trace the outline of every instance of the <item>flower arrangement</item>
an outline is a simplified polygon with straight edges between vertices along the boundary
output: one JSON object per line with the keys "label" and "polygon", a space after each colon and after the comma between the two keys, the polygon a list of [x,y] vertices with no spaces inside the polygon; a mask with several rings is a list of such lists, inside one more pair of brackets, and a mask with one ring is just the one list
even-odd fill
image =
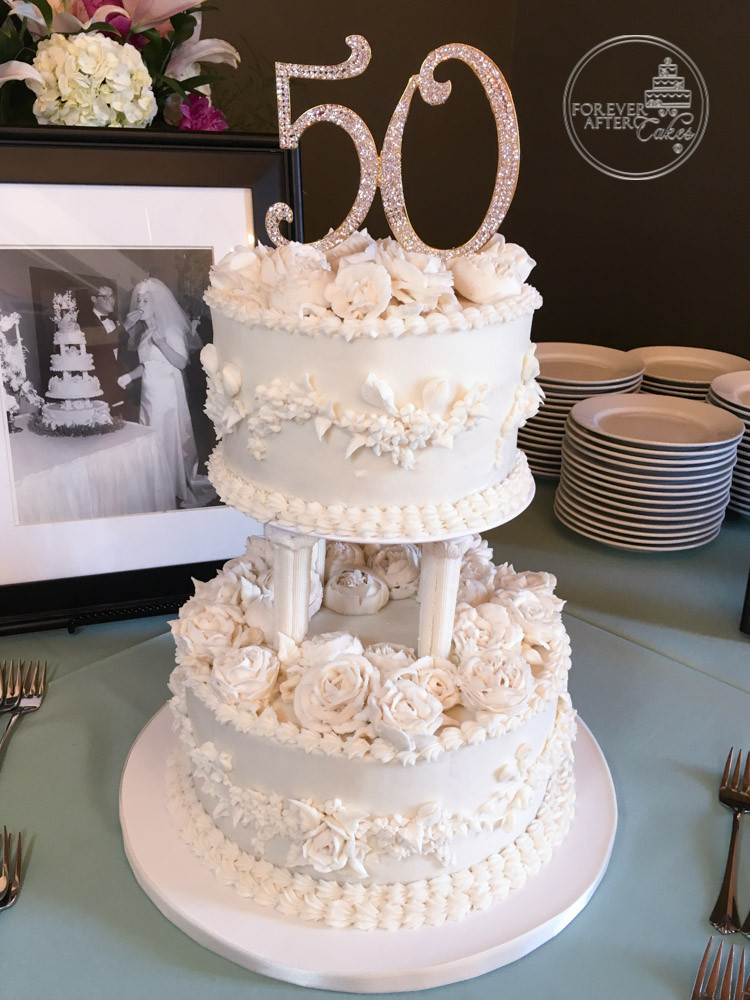
{"label": "flower arrangement", "polygon": [[229,127],[224,114],[211,103],[210,84],[216,78],[202,72],[201,63],[226,63],[236,68],[241,56],[226,40],[200,38],[203,0],[122,0],[118,3],[95,0],[0,0],[0,124],[29,124],[144,128],[155,125],[200,131],[222,131]]}
{"label": "flower arrangement", "polygon": [[[4,389],[6,413],[12,418],[19,410],[18,397],[25,398],[30,404],[40,405],[42,400],[27,377],[25,361],[25,350],[21,341],[19,328],[20,320],[20,313],[0,314],[0,380]],[[15,332],[12,341],[10,332]]]}

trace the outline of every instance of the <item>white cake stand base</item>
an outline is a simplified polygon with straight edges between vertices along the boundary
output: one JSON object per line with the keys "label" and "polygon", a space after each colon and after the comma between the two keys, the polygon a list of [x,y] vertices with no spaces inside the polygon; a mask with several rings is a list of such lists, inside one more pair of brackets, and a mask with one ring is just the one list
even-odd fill
{"label": "white cake stand base", "polygon": [[607,867],[616,828],[617,808],[613,784],[605,758],[588,728],[581,721],[575,745],[576,814],[567,838],[544,867],[504,901],[455,923],[398,932],[337,930],[287,917],[239,897],[232,888],[220,884],[183,843],[167,812],[165,786],[166,758],[175,744],[169,709],[165,705],[142,731],[131,750],[124,769],[120,792],[120,816],[126,854],[140,886],[168,919],[199,944],[247,968],[274,978],[309,987],[364,993],[418,990],[470,979],[519,959],[563,930],[590,900]]}

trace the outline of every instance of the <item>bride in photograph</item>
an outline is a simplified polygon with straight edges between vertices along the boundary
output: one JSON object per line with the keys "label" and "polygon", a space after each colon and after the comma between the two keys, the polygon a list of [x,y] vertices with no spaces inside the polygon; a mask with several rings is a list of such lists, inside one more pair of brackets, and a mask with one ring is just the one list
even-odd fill
{"label": "bride in photograph", "polygon": [[180,508],[204,506],[217,497],[207,477],[197,472],[198,458],[185,387],[184,371],[192,353],[200,349],[202,344],[189,319],[168,287],[160,279],[149,278],[140,282],[133,290],[130,310],[124,324],[129,336],[129,350],[137,350],[140,365],[117,381],[123,389],[134,379],[142,378],[139,421],[157,434],[172,476],[175,497]]}

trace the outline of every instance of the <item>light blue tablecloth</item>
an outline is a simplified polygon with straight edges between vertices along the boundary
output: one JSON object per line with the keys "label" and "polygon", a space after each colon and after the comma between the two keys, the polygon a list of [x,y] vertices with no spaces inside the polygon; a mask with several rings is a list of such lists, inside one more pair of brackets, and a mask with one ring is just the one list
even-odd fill
{"label": "light blue tablecloth", "polygon": [[[550,487],[543,485],[533,507],[518,520],[492,533],[498,561],[509,559],[519,568],[552,570],[559,576],[558,592],[569,600],[566,617],[575,655],[570,687],[576,707],[597,738],[609,762],[618,796],[621,821],[609,870],[589,905],[559,936],[520,961],[475,980],[428,992],[452,1000],[510,997],[627,1000],[687,997],[711,928],[706,919],[718,890],[726,855],[731,817],[717,802],[718,779],[729,746],[750,746],[750,639],[737,631],[750,555],[750,524],[733,517],[717,541],[703,549],[663,556],[622,553],[579,538],[553,521]],[[164,618],[88,628],[73,636],[57,631],[0,639],[0,657],[45,657],[56,669],[43,710],[19,725],[0,773],[0,823],[23,830],[28,842],[28,868],[17,906],[0,915],[0,996],[9,1000],[246,1000],[247,996],[281,999],[329,995],[265,979],[202,949],[166,920],[137,885],[124,855],[118,817],[118,784],[126,755],[144,724],[165,701],[173,649]],[[750,838],[741,845],[740,907],[750,910]]]}

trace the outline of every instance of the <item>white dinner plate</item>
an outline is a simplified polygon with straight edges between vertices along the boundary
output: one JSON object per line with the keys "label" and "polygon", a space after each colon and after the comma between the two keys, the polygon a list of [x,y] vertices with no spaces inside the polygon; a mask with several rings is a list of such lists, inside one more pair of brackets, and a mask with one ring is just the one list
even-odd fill
{"label": "white dinner plate", "polygon": [[669,482],[665,485],[660,483],[653,484],[640,481],[633,483],[623,482],[610,475],[601,476],[595,472],[577,467],[563,456],[561,468],[566,479],[575,481],[584,489],[606,490],[628,502],[674,502],[686,504],[693,503],[697,504],[711,502],[723,494],[730,486],[732,482],[731,473],[725,473],[717,483],[692,482],[688,484]]}
{"label": "white dinner plate", "polygon": [[634,358],[633,353],[602,346],[562,342],[544,342],[537,344],[536,355],[541,370],[540,374],[546,381],[562,383],[577,382],[607,383],[637,377],[643,372],[644,364]]}
{"label": "white dinner plate", "polygon": [[570,419],[566,427],[566,435],[577,448],[592,456],[630,465],[634,468],[679,468],[692,469],[713,467],[736,457],[738,449],[736,441],[722,444],[710,449],[674,452],[662,449],[658,452],[621,445],[589,434],[574,421]]}
{"label": "white dinner plate", "polygon": [[560,494],[559,486],[555,496],[555,505],[565,512],[570,517],[600,533],[614,536],[622,541],[636,540],[646,542],[669,542],[692,541],[697,538],[701,538],[715,529],[724,519],[724,510],[717,516],[700,524],[654,526],[649,524],[618,522],[613,523],[588,511],[581,510]]}
{"label": "white dinner plate", "polygon": [[555,506],[554,512],[559,521],[578,534],[615,548],[626,550],[655,553],[680,551],[699,547],[713,541],[718,535],[721,529],[721,524],[705,536],[690,542],[683,540],[677,543],[651,542],[615,539],[612,535],[599,533],[574,519],[570,519],[564,512]]}
{"label": "white dinner plate", "polygon": [[664,521],[668,520],[687,521],[718,514],[728,500],[730,488],[726,487],[714,498],[703,502],[684,505],[665,499],[658,498],[644,503],[633,503],[619,497],[601,494],[590,488],[582,487],[567,474],[560,479],[568,498],[579,506],[587,506],[596,511],[609,512],[619,517],[627,516],[637,521],[644,520]]}
{"label": "white dinner plate", "polygon": [[750,369],[750,360],[731,354],[703,348],[665,345],[657,346],[637,347],[630,353],[646,362],[644,375],[683,383],[708,382],[720,375],[731,372]]}
{"label": "white dinner plate", "polygon": [[744,425],[737,417],[717,407],[702,402],[667,396],[632,394],[607,394],[580,401],[571,411],[571,417],[580,425],[591,431],[622,442],[643,445],[651,445],[683,450],[702,446],[711,447],[720,442],[738,440],[744,432]]}
{"label": "white dinner plate", "polygon": [[668,481],[704,483],[710,482],[728,473],[730,476],[735,463],[735,455],[699,466],[674,466],[651,464],[637,464],[629,459],[621,461],[587,453],[574,442],[570,436],[566,436],[563,442],[561,453],[567,456],[572,464],[604,474],[612,474],[625,481],[670,482]]}
{"label": "white dinner plate", "polygon": [[726,374],[719,376],[712,380],[710,388],[715,395],[743,411],[750,417],[750,370],[745,370]]}
{"label": "white dinner plate", "polygon": [[730,489],[732,481],[728,476],[723,483],[709,489],[701,487],[688,492],[653,490],[646,491],[638,489],[632,490],[607,481],[598,481],[565,462],[565,482],[585,496],[589,496],[610,505],[619,504],[627,508],[661,510],[683,510],[687,512],[699,511],[722,500]]}
{"label": "white dinner plate", "polygon": [[566,482],[562,477],[557,493],[557,499],[566,506],[569,512],[583,519],[598,523],[599,527],[608,526],[619,532],[646,533],[661,536],[665,534],[683,535],[701,533],[723,518],[726,502],[708,513],[694,514],[685,519],[677,518],[673,520],[658,518],[653,521],[642,518],[639,513],[633,514],[607,509],[601,510],[585,501],[580,501],[567,491]]}
{"label": "white dinner plate", "polygon": [[562,468],[564,472],[572,471],[585,481],[591,479],[596,483],[617,489],[623,493],[641,493],[646,496],[658,493],[665,497],[672,496],[702,496],[708,493],[713,494],[728,486],[732,480],[732,468],[725,470],[715,477],[702,478],[694,477],[685,478],[639,476],[629,477],[582,461],[571,456],[570,450],[562,449]]}
{"label": "white dinner plate", "polygon": [[600,383],[577,383],[573,382],[559,383],[548,382],[540,375],[537,380],[548,398],[562,401],[575,400],[589,396],[611,392],[630,391],[637,391],[641,381],[641,376],[631,379],[614,382]]}

